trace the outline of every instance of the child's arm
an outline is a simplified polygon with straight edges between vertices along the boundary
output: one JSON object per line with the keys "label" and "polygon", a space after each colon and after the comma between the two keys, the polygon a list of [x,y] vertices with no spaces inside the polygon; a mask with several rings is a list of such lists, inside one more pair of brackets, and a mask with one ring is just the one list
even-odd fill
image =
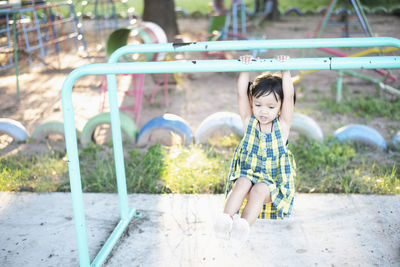
{"label": "child's arm", "polygon": [[[286,70],[285,71],[281,71],[282,75],[282,85],[284,96],[281,111],[280,119],[282,123],[284,134],[284,140],[287,140],[289,133],[293,117],[294,109],[294,88],[290,71]],[[283,62],[290,58],[287,56],[278,56],[277,59],[282,62]]]}
{"label": "child's arm", "polygon": [[[247,71],[240,73],[238,78],[237,87],[237,92],[239,111],[243,124],[244,129],[246,130],[247,126],[252,114],[252,112],[249,98],[247,94],[248,85],[250,80],[250,73]],[[249,64],[253,58],[251,55],[245,55],[247,56],[242,56],[238,59],[241,61],[245,64]]]}

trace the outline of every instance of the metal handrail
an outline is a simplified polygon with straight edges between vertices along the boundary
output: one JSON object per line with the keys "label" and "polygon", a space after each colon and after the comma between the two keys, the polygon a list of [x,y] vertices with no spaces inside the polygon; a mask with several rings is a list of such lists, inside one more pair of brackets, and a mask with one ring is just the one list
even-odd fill
{"label": "metal handrail", "polygon": [[125,172],[116,85],[115,74],[194,72],[227,72],[248,71],[318,69],[330,70],[349,69],[400,68],[400,57],[396,56],[348,58],[344,57],[336,58],[293,58],[283,62],[273,59],[257,59],[249,64],[244,64],[238,60],[195,60],[183,61],[149,62],[116,63],[121,56],[130,53],[177,52],[237,50],[276,49],[310,48],[333,47],[355,47],[392,46],[400,48],[400,40],[394,38],[381,37],[377,38],[315,39],[230,41],[207,42],[180,44],[148,44],[122,47],[114,52],[110,57],[108,63],[86,65],[76,69],[69,74],[62,87],[62,102],[65,136],[75,224],[77,234],[79,258],[81,266],[90,266],[83,202],[76,131],[71,93],[74,83],[78,78],[88,75],[107,75],[114,153],[121,220],[99,252],[91,265],[100,266],[105,260],[132,218],[138,215],[135,208],[128,208]]}

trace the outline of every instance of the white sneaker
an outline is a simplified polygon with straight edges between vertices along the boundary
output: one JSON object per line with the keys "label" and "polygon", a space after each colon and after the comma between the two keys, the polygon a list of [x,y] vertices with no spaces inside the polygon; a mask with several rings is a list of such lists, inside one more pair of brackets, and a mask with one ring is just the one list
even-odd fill
{"label": "white sneaker", "polygon": [[229,240],[230,236],[230,232],[232,228],[233,221],[230,215],[225,213],[218,215],[218,216],[215,221],[214,227],[215,235],[217,238],[225,240]]}
{"label": "white sneaker", "polygon": [[250,227],[247,221],[237,215],[236,214],[233,218],[232,229],[231,228],[230,239],[228,245],[228,247],[233,250],[231,251],[234,253],[238,252],[240,250],[247,240],[250,231]]}

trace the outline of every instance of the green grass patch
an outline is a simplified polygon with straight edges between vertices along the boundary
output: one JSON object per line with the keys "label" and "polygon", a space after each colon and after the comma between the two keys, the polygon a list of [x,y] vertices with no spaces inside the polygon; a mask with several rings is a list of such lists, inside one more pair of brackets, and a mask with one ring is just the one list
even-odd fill
{"label": "green grass patch", "polygon": [[173,146],[167,149],[166,157],[164,158],[165,168],[163,168],[162,177],[167,193],[220,193],[224,191],[224,179],[227,175],[227,171],[229,168],[229,160],[222,154],[215,153],[212,148],[206,148],[199,145],[192,145],[187,147],[181,146]]}
{"label": "green grass patch", "polygon": [[[350,143],[344,144],[331,140],[321,143],[310,140],[300,136],[290,147],[295,156],[297,168],[296,188],[298,192],[384,194],[400,194],[400,175],[397,168],[400,164],[400,152],[391,152],[377,151]],[[224,138],[224,145],[218,146],[191,145],[187,146],[178,145],[167,147],[158,144],[150,147],[146,150],[130,149],[125,154],[125,167],[128,193],[187,193],[191,194],[208,193],[224,193],[226,178],[228,174],[234,147],[238,141],[237,137]],[[24,191],[43,192],[70,191],[67,161],[64,153],[49,152],[45,155],[28,157],[21,155],[12,156],[0,159],[0,191]],[[112,150],[109,146],[93,145],[79,152],[83,192],[117,192],[115,169]]]}
{"label": "green grass patch", "polygon": [[6,158],[0,158],[0,191],[19,191],[42,192],[53,192],[58,190],[58,185],[66,180],[68,169],[66,159],[63,159],[63,154],[53,152],[45,155],[36,156],[36,155],[27,157],[25,156],[14,156]]}
{"label": "green grass patch", "polygon": [[338,102],[332,97],[322,97],[319,101],[320,107],[324,110],[328,110],[330,114],[352,114],[358,117],[388,117],[394,120],[400,120],[400,97],[393,100],[388,100],[383,98],[376,95],[370,95],[360,94],[355,97],[349,97],[345,98]]}
{"label": "green grass patch", "polygon": [[396,194],[400,193],[400,175],[397,169],[400,163],[400,153],[389,153],[381,151],[369,151],[369,148],[354,144],[349,143],[345,144],[340,143],[332,139],[323,143],[319,143],[300,136],[291,147],[292,151],[296,158],[297,170],[296,188],[298,192],[339,193],[385,194]]}

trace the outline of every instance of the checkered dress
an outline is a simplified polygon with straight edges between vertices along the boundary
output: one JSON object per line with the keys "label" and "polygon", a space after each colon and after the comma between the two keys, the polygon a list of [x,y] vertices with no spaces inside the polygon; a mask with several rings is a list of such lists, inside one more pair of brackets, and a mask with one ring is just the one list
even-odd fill
{"label": "checkered dress", "polygon": [[[271,133],[264,134],[257,129],[258,120],[252,116],[244,136],[238,146],[235,150],[228,178],[226,196],[230,192],[236,179],[243,177],[250,179],[253,184],[262,182],[267,184],[271,194],[272,202],[264,205],[259,217],[261,219],[283,219],[291,214],[295,190],[294,183],[296,166],[294,158],[287,146],[283,144],[282,135],[282,131],[279,119],[275,118],[273,122],[273,129]],[[246,203],[243,204],[239,211],[241,213]]]}

